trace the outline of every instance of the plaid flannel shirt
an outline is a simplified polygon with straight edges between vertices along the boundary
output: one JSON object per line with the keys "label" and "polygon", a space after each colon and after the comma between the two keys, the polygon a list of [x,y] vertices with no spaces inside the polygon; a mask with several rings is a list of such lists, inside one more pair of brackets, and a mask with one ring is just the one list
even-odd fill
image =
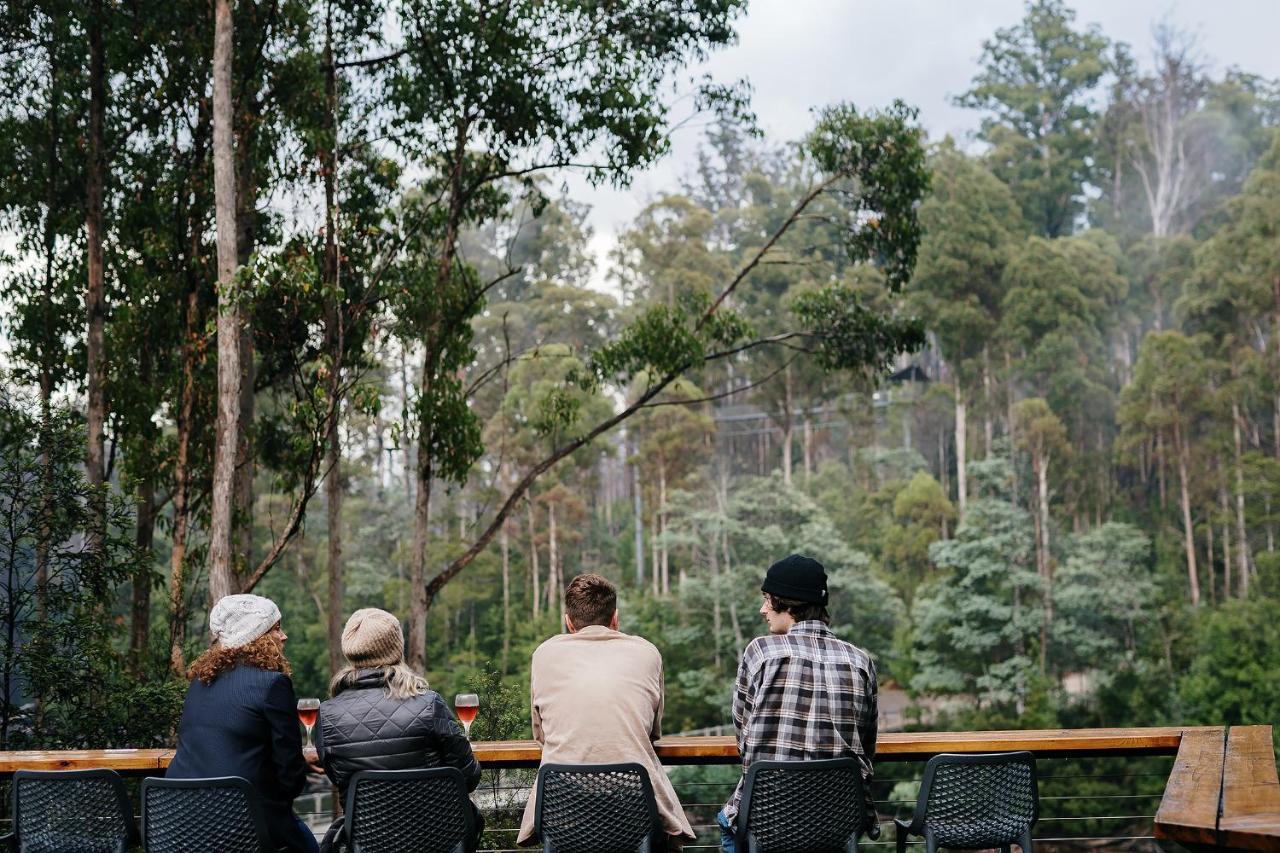
{"label": "plaid flannel shirt", "polygon": [[[811,760],[842,757],[857,757],[866,786],[871,782],[877,732],[877,686],[875,666],[865,651],[837,638],[827,625],[817,620],[796,623],[786,634],[758,637],[747,646],[739,666],[732,709],[744,774],[752,763],[762,760]],[[742,777],[723,812],[731,822],[735,819],[741,800],[743,781]],[[873,815],[875,810],[868,792],[868,807]]]}

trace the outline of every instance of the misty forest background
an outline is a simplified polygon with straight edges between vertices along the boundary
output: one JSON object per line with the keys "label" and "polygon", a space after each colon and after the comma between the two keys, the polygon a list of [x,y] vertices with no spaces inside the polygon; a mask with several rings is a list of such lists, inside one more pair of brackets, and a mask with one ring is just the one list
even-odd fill
{"label": "misty forest background", "polygon": [[[755,131],[746,86],[694,76],[695,62],[732,38],[739,0],[634,3],[285,0],[167,4],[9,0],[0,13],[0,212],[4,227],[0,449],[0,749],[170,743],[190,661],[205,645],[209,595],[250,588],[280,603],[298,695],[322,695],[341,655],[336,634],[353,608],[383,606],[406,620],[410,656],[442,693],[481,692],[477,737],[528,735],[528,656],[559,624],[558,598],[567,577],[595,570],[620,584],[622,629],[651,639],[665,655],[667,733],[726,725],[738,651],[760,631],[758,583],[771,560],[801,550],[829,567],[836,633],[873,653],[885,688],[905,690],[916,705],[900,722],[959,728],[1274,723],[1280,707],[1280,86],[1200,52],[1174,19],[1154,23],[1152,45],[1114,43],[1057,0],[1039,0],[982,46],[981,70],[959,100],[984,117],[977,140],[924,139],[910,108],[827,107],[793,140]],[[617,185],[665,153],[670,131],[705,134],[697,165],[624,229],[606,270],[591,256],[585,208],[561,186],[566,169]]]}

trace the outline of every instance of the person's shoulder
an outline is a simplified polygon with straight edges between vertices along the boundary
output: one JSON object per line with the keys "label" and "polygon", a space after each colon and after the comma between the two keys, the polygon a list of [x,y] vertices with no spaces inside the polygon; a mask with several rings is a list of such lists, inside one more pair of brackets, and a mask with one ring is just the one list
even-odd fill
{"label": "person's shoulder", "polygon": [[634,648],[640,651],[651,655],[661,661],[661,654],[657,646],[647,639],[639,635],[617,632],[617,639],[624,641]]}

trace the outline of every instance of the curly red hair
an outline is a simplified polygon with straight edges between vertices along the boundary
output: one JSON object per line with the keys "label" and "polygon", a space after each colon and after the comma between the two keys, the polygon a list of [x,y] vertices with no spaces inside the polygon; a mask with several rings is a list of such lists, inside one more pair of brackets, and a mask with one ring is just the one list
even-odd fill
{"label": "curly red hair", "polygon": [[210,685],[223,673],[242,663],[262,670],[281,673],[287,676],[291,675],[290,665],[284,655],[282,645],[268,633],[245,645],[233,648],[226,648],[216,641],[192,663],[187,672],[188,679],[198,679],[206,685]]}

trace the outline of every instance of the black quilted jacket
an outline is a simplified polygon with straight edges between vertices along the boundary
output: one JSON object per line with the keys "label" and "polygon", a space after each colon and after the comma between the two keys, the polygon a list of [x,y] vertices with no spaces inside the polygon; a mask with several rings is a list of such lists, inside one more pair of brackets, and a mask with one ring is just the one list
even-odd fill
{"label": "black quilted jacket", "polygon": [[362,770],[393,770],[443,766],[451,766],[460,770],[466,779],[468,790],[474,790],[480,779],[480,767],[462,730],[438,693],[430,690],[419,696],[403,700],[391,698],[385,693],[382,670],[363,670],[358,672],[355,684],[321,704],[315,734],[321,762],[330,780],[337,785],[345,802],[348,781],[355,772]]}

